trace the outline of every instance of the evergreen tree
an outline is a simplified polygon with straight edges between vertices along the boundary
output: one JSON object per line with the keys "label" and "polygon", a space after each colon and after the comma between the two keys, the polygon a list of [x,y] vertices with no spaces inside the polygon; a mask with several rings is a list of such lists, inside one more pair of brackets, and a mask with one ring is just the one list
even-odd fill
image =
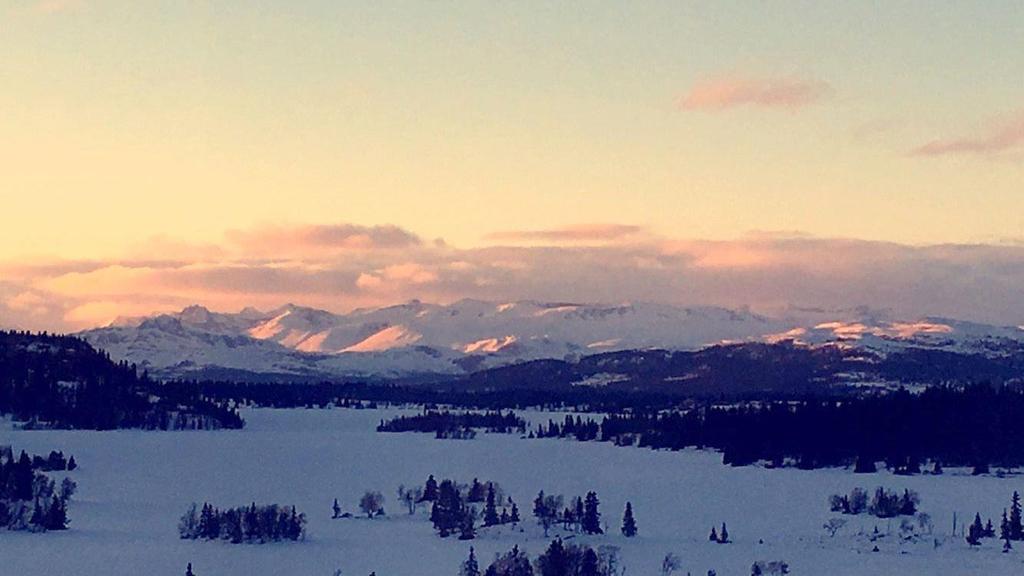
{"label": "evergreen tree", "polygon": [[420,500],[422,502],[432,502],[437,500],[438,494],[438,484],[433,475],[430,475],[427,480],[424,487],[423,494]]}
{"label": "evergreen tree", "polygon": [[1004,509],[1002,514],[1000,528],[1000,532],[999,536],[1001,540],[1009,541],[1009,523],[1007,515],[1007,511],[1008,510]]}
{"label": "evergreen tree", "polygon": [[1014,490],[1012,497],[1009,519],[1009,534],[1010,540],[1019,541],[1024,537],[1024,525],[1022,525],[1022,515],[1020,497],[1018,492]]}
{"label": "evergreen tree", "polygon": [[67,520],[66,507],[64,501],[57,497],[52,497],[47,517],[46,530],[63,530],[67,529]]}
{"label": "evergreen tree", "polygon": [[67,466],[67,470],[70,471],[74,471],[78,466],[75,460],[74,456],[71,456],[68,462]]}
{"label": "evergreen tree", "polygon": [[486,488],[482,485],[476,477],[473,480],[467,496],[467,501],[471,503],[483,502],[490,487]]}
{"label": "evergreen tree", "polygon": [[475,556],[475,552],[473,547],[470,547],[469,556],[462,564],[459,576],[481,576],[477,560]]}
{"label": "evergreen tree", "polygon": [[533,515],[539,519],[542,519],[550,515],[548,510],[547,510],[544,491],[542,489],[538,494],[537,498],[534,500]]}
{"label": "evergreen tree", "polygon": [[585,514],[585,508],[584,503],[582,498],[577,497],[575,501],[575,511],[574,516],[576,525],[576,529],[579,530],[582,528],[582,524]]}
{"label": "evergreen tree", "polygon": [[591,548],[587,547],[583,554],[578,571],[578,576],[601,576],[600,560],[596,552]]}
{"label": "evergreen tree", "polygon": [[980,544],[980,540],[984,537],[984,527],[980,517],[980,513],[976,513],[975,519],[969,527],[968,532],[967,541],[972,545],[976,545]]}
{"label": "evergreen tree", "polygon": [[185,576],[195,576],[195,575],[192,569],[192,564],[188,562],[186,571]]}
{"label": "evergreen tree", "polygon": [[459,538],[461,540],[470,540],[475,538],[475,509],[466,507],[463,513],[459,528],[460,533]]}
{"label": "evergreen tree", "polygon": [[431,512],[431,520],[441,537],[447,537],[461,527],[465,521],[462,499],[458,489],[451,480],[443,480],[438,489],[438,493]]}
{"label": "evergreen tree", "polygon": [[592,491],[587,493],[584,505],[584,512],[582,520],[582,528],[585,533],[590,534],[602,534],[603,532],[600,523],[600,514],[598,509],[599,503],[596,493]]}
{"label": "evergreen tree", "polygon": [[539,576],[569,576],[570,564],[569,556],[560,538],[556,538],[550,544],[545,553],[538,557],[537,563]]}
{"label": "evergreen tree", "polygon": [[627,537],[634,537],[637,533],[637,529],[632,509],[631,503],[627,501],[626,505],[621,530],[623,535]]}
{"label": "evergreen tree", "polygon": [[719,543],[728,543],[730,542],[729,538],[729,534],[727,530],[726,524],[723,522],[721,530],[719,534]]}
{"label": "evergreen tree", "polygon": [[337,498],[335,498],[332,506],[333,514],[332,518],[336,519],[340,517],[341,513],[341,509]]}
{"label": "evergreen tree", "polygon": [[486,502],[484,516],[484,526],[493,526],[499,524],[501,519],[498,514],[495,501],[496,497],[493,485],[489,484],[487,489]]}
{"label": "evergreen tree", "polygon": [[709,541],[714,542],[719,542],[719,540],[717,532],[715,527],[713,527],[709,536]]}
{"label": "evergreen tree", "polygon": [[521,521],[518,507],[513,501],[512,506],[510,520],[513,523],[517,523]]}

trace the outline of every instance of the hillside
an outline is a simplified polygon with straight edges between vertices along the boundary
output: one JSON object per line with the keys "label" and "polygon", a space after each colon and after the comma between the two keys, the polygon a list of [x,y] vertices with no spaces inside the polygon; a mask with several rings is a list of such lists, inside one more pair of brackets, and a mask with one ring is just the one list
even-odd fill
{"label": "hillside", "polygon": [[145,428],[149,429],[241,427],[242,422],[233,411],[190,394],[178,387],[165,387],[136,372],[136,368],[124,362],[114,363],[107,354],[96,350],[86,342],[74,337],[0,331],[0,415],[8,415],[30,427],[43,427],[88,429]]}

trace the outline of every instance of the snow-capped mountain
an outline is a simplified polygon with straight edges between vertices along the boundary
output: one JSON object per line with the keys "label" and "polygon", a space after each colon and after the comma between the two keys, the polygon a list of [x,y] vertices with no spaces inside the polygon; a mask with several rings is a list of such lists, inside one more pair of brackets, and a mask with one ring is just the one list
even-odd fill
{"label": "snow-capped mountain", "polygon": [[1024,348],[1024,331],[1015,327],[998,327],[934,318],[906,322],[891,319],[887,313],[862,309],[834,311],[794,309],[775,319],[747,311],[712,307],[682,307],[658,304],[592,305],[527,301],[504,303],[464,300],[447,305],[416,302],[339,314],[290,304],[267,312],[248,308],[238,313],[217,313],[195,305],[173,314],[119,320],[106,327],[85,331],[80,335],[118,360],[127,360],[164,377],[257,374],[276,377],[317,378],[348,376],[388,377],[425,374],[459,374],[490,367],[543,358],[571,359],[602,352],[639,349],[692,350],[724,342],[791,340],[811,346],[824,344],[863,347],[881,353],[910,346],[990,354]]}

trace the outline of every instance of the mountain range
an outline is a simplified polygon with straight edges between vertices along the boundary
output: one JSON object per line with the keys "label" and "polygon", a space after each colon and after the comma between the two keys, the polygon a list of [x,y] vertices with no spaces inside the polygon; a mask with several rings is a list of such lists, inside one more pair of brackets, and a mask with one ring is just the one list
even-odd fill
{"label": "mountain range", "polygon": [[1003,327],[939,318],[901,320],[884,311],[859,308],[844,310],[790,309],[775,318],[740,309],[686,307],[648,303],[606,305],[523,301],[504,303],[464,300],[445,305],[411,301],[400,305],[358,310],[342,314],[289,304],[267,312],[249,308],[236,313],[215,312],[193,305],[178,312],[138,318],[121,318],[105,327],[83,331],[78,335],[118,360],[127,360],[161,378],[243,378],[253,380],[312,380],[346,378],[392,378],[431,375],[457,376],[543,358],[573,362],[595,354],[633,350],[693,351],[718,344],[749,342],[791,342],[804,347],[833,346],[881,355],[910,348],[996,356],[1019,352],[1024,345],[1024,331],[1019,327]]}

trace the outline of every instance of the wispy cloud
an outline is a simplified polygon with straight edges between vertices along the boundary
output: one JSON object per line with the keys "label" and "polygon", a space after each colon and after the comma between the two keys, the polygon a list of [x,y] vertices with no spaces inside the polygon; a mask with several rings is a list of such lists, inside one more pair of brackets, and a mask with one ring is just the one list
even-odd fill
{"label": "wispy cloud", "polygon": [[995,155],[1019,148],[1024,148],[1024,111],[996,125],[986,133],[975,136],[935,140],[918,147],[911,151],[912,156],[934,156],[964,154],[983,155]]}
{"label": "wispy cloud", "polygon": [[600,223],[602,224],[589,224],[549,229],[521,230],[502,231],[493,233],[486,237],[490,240],[504,242],[527,243],[552,243],[609,242],[635,237],[645,231],[643,227],[632,225]]}
{"label": "wispy cloud", "polygon": [[402,249],[419,245],[423,242],[417,235],[395,226],[363,226],[351,224],[311,225],[290,226],[268,225],[246,230],[232,230],[227,232],[228,248],[239,250],[250,256],[257,255],[279,257],[290,255],[320,255],[346,252],[394,249]]}
{"label": "wispy cloud", "polygon": [[790,77],[721,77],[706,79],[698,82],[679,100],[679,106],[686,110],[698,110],[719,111],[744,106],[787,109],[792,110],[804,107],[829,97],[833,91],[830,85],[822,81]]}

